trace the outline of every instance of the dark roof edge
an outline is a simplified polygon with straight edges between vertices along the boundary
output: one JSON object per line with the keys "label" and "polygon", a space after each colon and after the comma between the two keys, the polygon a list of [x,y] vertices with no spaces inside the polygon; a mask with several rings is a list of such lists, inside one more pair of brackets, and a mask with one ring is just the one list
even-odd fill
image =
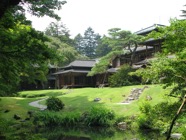
{"label": "dark roof edge", "polygon": [[[144,30],[150,29],[148,28],[156,27],[157,29],[158,26],[165,27],[165,25],[159,24],[154,24],[150,26],[142,29],[133,33],[138,34],[142,34],[140,33]],[[144,31],[143,33],[150,32],[148,31]]]}

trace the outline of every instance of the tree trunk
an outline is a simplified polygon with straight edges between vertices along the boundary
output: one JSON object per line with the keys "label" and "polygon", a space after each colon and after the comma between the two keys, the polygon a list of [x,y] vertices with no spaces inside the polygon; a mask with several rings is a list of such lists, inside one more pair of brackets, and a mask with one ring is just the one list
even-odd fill
{"label": "tree trunk", "polygon": [[135,54],[138,46],[135,42],[135,47],[132,51],[130,48],[131,54],[131,59],[130,66],[134,65],[133,64],[133,60],[134,62]]}
{"label": "tree trunk", "polygon": [[186,102],[186,94],[183,99],[182,103],[176,114],[171,123],[167,136],[166,140],[169,140],[171,136],[172,129],[175,123],[175,122],[179,116],[181,112],[181,111],[184,106]]}

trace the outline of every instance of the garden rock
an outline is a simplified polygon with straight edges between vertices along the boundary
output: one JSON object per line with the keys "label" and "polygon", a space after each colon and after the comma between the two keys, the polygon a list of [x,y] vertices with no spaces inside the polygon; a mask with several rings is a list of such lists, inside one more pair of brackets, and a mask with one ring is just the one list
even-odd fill
{"label": "garden rock", "polygon": [[127,123],[125,122],[121,122],[117,124],[117,125],[120,130],[126,130],[127,128]]}
{"label": "garden rock", "polygon": [[13,118],[17,120],[21,119],[21,117],[19,115],[15,114]]}
{"label": "garden rock", "polygon": [[95,97],[94,102],[98,102],[102,99],[100,98],[96,98]]}
{"label": "garden rock", "polygon": [[173,133],[172,135],[171,133],[171,138],[179,140],[177,139],[180,139],[182,136],[182,134],[178,133]]}
{"label": "garden rock", "polygon": [[148,96],[147,94],[146,99],[148,101],[152,100],[152,98],[149,94]]}
{"label": "garden rock", "polygon": [[[144,86],[143,88],[134,88],[132,89],[130,94],[127,98],[123,103],[130,103],[132,101],[139,99],[140,94],[141,95],[145,88],[148,88],[148,86]],[[149,100],[152,99],[152,97],[151,99],[149,95]]]}

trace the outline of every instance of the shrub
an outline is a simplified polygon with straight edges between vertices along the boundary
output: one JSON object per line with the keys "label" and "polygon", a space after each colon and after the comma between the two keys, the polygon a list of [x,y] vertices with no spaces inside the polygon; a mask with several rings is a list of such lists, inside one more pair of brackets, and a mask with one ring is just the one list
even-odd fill
{"label": "shrub", "polygon": [[43,111],[45,112],[39,112],[34,115],[34,124],[38,125],[53,126],[73,126],[78,125],[78,124],[80,120],[80,113],[76,112],[71,112],[64,114],[62,114],[59,112]]}
{"label": "shrub", "polygon": [[129,73],[135,71],[130,67],[131,66],[126,65],[122,66],[120,70],[118,70],[118,72],[113,75],[109,77],[109,85],[112,87],[118,87],[122,86],[135,85],[140,83],[140,81],[138,77],[129,75]]}
{"label": "shrub", "polygon": [[21,97],[26,98],[27,96],[27,94],[23,94],[22,96],[21,94]]}
{"label": "shrub", "polygon": [[178,104],[176,103],[163,102],[154,106],[151,105],[149,101],[146,101],[141,107],[140,105],[140,109],[141,113],[142,113],[138,119],[138,122],[140,129],[152,129],[159,130],[163,132],[166,132],[169,125],[172,120],[172,119],[176,113],[178,106]]}
{"label": "shrub", "polygon": [[46,100],[47,109],[51,111],[59,111],[63,109],[65,105],[64,104],[59,98],[53,97],[51,97]]}
{"label": "shrub", "polygon": [[109,121],[114,119],[115,117],[115,116],[114,112],[105,108],[101,107],[92,107],[90,111],[90,112],[87,113],[84,117],[84,121],[86,125],[91,126],[105,126],[109,125]]}

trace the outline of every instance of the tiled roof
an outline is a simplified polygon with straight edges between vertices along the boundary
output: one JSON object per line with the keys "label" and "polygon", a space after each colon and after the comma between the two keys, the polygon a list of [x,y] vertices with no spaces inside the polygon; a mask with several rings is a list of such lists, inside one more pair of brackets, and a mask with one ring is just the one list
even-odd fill
{"label": "tiled roof", "polygon": [[148,27],[140,30],[136,32],[135,33],[135,34],[140,35],[142,35],[147,34],[156,29],[158,28],[156,27],[162,27],[166,25],[156,24],[155,24],[153,25]]}
{"label": "tiled roof", "polygon": [[[146,46],[141,46],[143,47],[137,47],[136,52],[138,52],[146,50]],[[147,50],[152,49],[154,48],[150,46],[147,46]],[[132,52],[134,49],[135,48],[132,48]],[[128,49],[127,48],[127,50],[128,50]]]}
{"label": "tiled roof", "polygon": [[96,61],[97,60],[76,60],[72,62],[68,65],[63,68],[72,67],[93,67],[95,65]]}
{"label": "tiled roof", "polygon": [[89,70],[79,70],[72,69],[68,70],[62,70],[55,73],[53,75],[63,74],[68,73],[85,73],[85,74],[91,71]]}

